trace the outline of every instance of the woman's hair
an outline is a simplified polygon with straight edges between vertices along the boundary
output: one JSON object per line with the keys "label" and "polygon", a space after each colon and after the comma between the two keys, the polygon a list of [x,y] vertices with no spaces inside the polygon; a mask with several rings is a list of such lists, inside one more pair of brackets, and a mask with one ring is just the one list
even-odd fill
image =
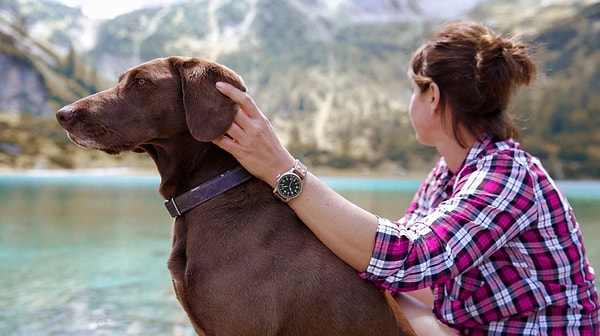
{"label": "woman's hair", "polygon": [[473,22],[456,22],[445,25],[440,32],[419,48],[413,56],[408,74],[423,93],[433,81],[440,88],[441,118],[448,118],[444,107],[448,104],[452,110],[451,121],[454,137],[461,146],[466,147],[460,132],[460,126],[476,138],[484,131],[496,141],[510,138],[519,139],[519,130],[506,111],[513,93],[521,86],[531,84],[536,74],[536,67],[530,56],[527,45],[515,38],[503,38],[490,29]]}

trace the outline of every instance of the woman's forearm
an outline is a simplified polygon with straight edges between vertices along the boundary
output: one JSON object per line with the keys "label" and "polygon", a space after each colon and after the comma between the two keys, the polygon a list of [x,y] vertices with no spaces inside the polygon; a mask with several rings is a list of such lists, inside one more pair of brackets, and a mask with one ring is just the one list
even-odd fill
{"label": "woman's forearm", "polygon": [[378,221],[377,217],[347,200],[330,188],[315,176],[309,173],[305,179],[302,193],[296,198],[289,201],[288,203],[300,218],[321,241],[340,258],[357,270],[362,272],[367,269],[373,251]]}

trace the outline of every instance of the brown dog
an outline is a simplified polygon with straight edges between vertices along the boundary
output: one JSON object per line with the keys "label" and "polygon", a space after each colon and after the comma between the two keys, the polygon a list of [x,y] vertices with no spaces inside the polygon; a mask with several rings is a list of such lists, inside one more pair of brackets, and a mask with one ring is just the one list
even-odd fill
{"label": "brown dog", "polygon": [[[251,177],[232,189],[222,192],[179,216],[176,206],[172,252],[168,262],[176,294],[197,332],[208,335],[410,335],[413,331],[403,316],[395,316],[384,295],[370,283],[359,278],[354,270],[334,255],[308,230],[287,205],[275,199],[269,185]],[[232,71],[220,65],[197,58],[169,57],[150,61],[133,68],[121,75],[116,86],[90,96],[64,107],[57,112],[57,119],[73,142],[81,146],[116,154],[124,151],[147,152],[155,162],[161,177],[159,192],[167,201],[240,165],[233,157],[210,142],[225,132],[232,122],[237,106],[213,87],[217,81],[226,81],[245,91],[243,81]]]}

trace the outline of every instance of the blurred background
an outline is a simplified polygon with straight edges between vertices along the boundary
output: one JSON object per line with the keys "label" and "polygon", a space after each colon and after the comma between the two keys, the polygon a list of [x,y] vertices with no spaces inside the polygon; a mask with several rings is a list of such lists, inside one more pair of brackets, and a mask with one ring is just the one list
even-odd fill
{"label": "blurred background", "polygon": [[505,35],[519,35],[533,46],[540,76],[533,86],[519,92],[511,108],[523,129],[522,146],[540,158],[567,196],[575,210],[592,264],[600,267],[600,77],[600,1],[581,0],[120,0],[68,0],[57,1],[0,0],[0,335],[194,335],[174,295],[165,262],[170,252],[171,220],[155,190],[160,182],[153,164],[146,154],[126,153],[114,156],[72,145],[54,118],[56,109],[115,84],[120,73],[146,60],[173,55],[202,57],[228,66],[243,77],[253,97],[265,112],[290,150],[343,196],[377,214],[393,219],[401,217],[422,179],[438,158],[434,150],[417,143],[407,115],[410,92],[406,71],[412,52],[444,22],[461,19],[478,21]]}
{"label": "blurred background", "polygon": [[303,0],[85,1],[46,1],[0,0],[0,168],[85,168],[115,166],[153,167],[145,155],[126,155],[111,157],[99,152],[82,150],[70,144],[54,119],[54,112],[60,107],[115,83],[120,73],[144,61],[171,55],[199,56],[227,65],[243,77],[252,95],[272,121],[290,150],[313,166],[385,172],[427,171],[437,156],[433,150],[417,144],[406,113],[410,95],[406,71],[412,53],[442,22],[459,19],[477,20],[506,35],[520,35],[534,46],[540,75],[534,86],[520,92],[511,109],[524,129],[522,142],[525,148],[541,158],[554,177],[561,179],[599,178],[600,172],[600,2],[585,0],[462,0],[458,1],[416,0]]}

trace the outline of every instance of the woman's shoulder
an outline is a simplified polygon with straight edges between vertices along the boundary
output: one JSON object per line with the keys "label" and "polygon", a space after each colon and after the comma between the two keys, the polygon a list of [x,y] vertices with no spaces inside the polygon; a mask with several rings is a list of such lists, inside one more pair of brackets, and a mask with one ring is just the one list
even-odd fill
{"label": "woman's shoulder", "polygon": [[498,163],[502,162],[504,164],[509,166],[516,165],[529,166],[532,161],[538,161],[535,157],[521,147],[520,143],[511,139],[509,139],[494,141],[488,138],[487,140],[481,141],[474,145],[467,157],[466,163],[488,163],[493,162]]}
{"label": "woman's shoulder", "polygon": [[541,174],[544,175],[544,170],[539,168],[541,164],[539,160],[526,151],[522,149],[519,143],[511,139],[496,141],[488,140],[473,147],[472,152],[468,155],[465,163],[460,173],[462,179],[477,176],[482,179],[502,182],[503,184],[508,183],[512,180],[537,180],[537,176]]}

